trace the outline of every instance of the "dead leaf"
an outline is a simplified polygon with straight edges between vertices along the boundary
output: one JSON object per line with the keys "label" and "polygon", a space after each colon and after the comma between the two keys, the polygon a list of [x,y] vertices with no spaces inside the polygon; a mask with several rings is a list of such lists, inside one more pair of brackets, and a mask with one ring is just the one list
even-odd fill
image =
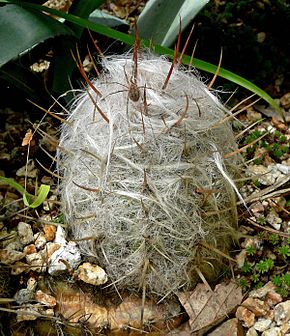
{"label": "dead leaf", "polygon": [[232,281],[228,284],[222,283],[217,285],[214,291],[210,290],[205,284],[198,284],[193,292],[181,293],[178,296],[181,303],[189,316],[189,324],[192,332],[198,335],[203,335],[208,330],[220,322],[236,307],[242,302],[242,289]]}
{"label": "dead leaf", "polygon": [[125,297],[123,301],[117,305],[103,306],[95,303],[90,295],[74,288],[69,287],[63,283],[59,283],[55,291],[55,295],[58,305],[58,312],[69,322],[73,324],[78,323],[85,320],[88,327],[92,330],[98,331],[107,325],[106,335],[123,335],[125,329],[130,336],[139,335],[143,328],[147,331],[143,334],[150,331],[150,335],[158,336],[165,335],[171,330],[180,326],[184,318],[184,314],[181,313],[181,308],[177,301],[166,304],[157,304],[152,300],[146,300],[144,307],[143,327],[141,321],[142,299],[136,296]]}
{"label": "dead leaf", "polygon": [[23,137],[22,146],[24,146],[29,145],[33,137],[33,134],[31,129],[27,129],[29,130],[26,132],[24,139]]}

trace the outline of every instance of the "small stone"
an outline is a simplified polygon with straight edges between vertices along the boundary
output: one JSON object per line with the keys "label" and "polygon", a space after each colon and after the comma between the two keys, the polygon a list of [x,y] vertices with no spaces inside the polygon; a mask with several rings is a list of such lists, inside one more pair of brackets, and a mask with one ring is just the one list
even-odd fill
{"label": "small stone", "polygon": [[277,169],[282,173],[285,175],[286,175],[290,174],[290,166],[282,164],[276,164]]}
{"label": "small stone", "polygon": [[257,215],[260,216],[260,214],[264,212],[264,207],[261,202],[256,202],[250,206],[251,211],[255,214],[259,214]]}
{"label": "small stone", "polygon": [[236,257],[237,267],[241,269],[243,266],[244,265],[247,254],[247,253],[245,249],[242,249],[240,253],[236,255]]}
{"label": "small stone", "polygon": [[47,306],[52,307],[56,305],[57,303],[56,298],[52,296],[47,294],[40,290],[37,290],[35,294],[35,300],[40,303]]}
{"label": "small stone", "polygon": [[58,224],[56,231],[54,242],[57,243],[61,244],[63,245],[67,243],[66,238],[66,234],[64,229],[59,225]]}
{"label": "small stone", "polygon": [[30,270],[41,273],[41,272],[45,272],[47,266],[45,260],[41,254],[41,253],[37,252],[39,253],[34,253],[27,255],[26,256],[26,260],[30,267]]}
{"label": "small stone", "polygon": [[19,261],[18,261],[14,263],[11,269],[11,274],[14,275],[18,275],[24,272],[29,270],[29,265],[23,262]]}
{"label": "small stone", "polygon": [[283,323],[280,327],[281,332],[282,330],[283,335],[289,333],[290,331],[290,321],[286,322],[288,323]]}
{"label": "small stone", "polygon": [[279,303],[283,301],[283,299],[281,295],[277,293],[273,290],[274,291],[269,291],[266,296],[265,298],[265,302],[271,307],[272,307]]}
{"label": "small stone", "polygon": [[[54,201],[58,200],[57,199],[57,196],[55,195],[53,195],[49,197],[49,201],[48,201],[47,200],[43,202],[43,208],[45,211],[49,211],[53,210],[53,209],[55,206],[55,202],[53,202]],[[52,202],[48,202],[51,201],[53,201]]]}
{"label": "small stone", "polygon": [[249,293],[249,297],[261,299],[264,299],[269,292],[274,292],[276,287],[275,286],[271,281],[268,281],[263,287],[253,290]]}
{"label": "small stone", "polygon": [[21,305],[28,302],[32,301],[34,296],[34,291],[26,288],[22,289],[18,290],[14,296],[14,299],[17,303]]}
{"label": "small stone", "polygon": [[45,237],[47,241],[53,241],[55,239],[56,227],[55,225],[44,225],[44,228],[43,229]]}
{"label": "small stone", "polygon": [[18,233],[20,240],[23,245],[27,245],[34,241],[33,231],[32,230],[30,225],[26,223],[22,222],[19,222],[17,227]]}
{"label": "small stone", "polygon": [[22,251],[23,249],[23,245],[20,240],[18,236],[13,240],[15,241],[10,242],[5,248],[9,250]]}
{"label": "small stone", "polygon": [[243,327],[239,326],[239,322],[237,318],[233,318],[233,319],[228,320],[223,323],[213,331],[206,335],[211,336],[222,336],[227,335],[236,336],[240,335],[239,330],[240,329]]}
{"label": "small stone", "polygon": [[283,335],[279,327],[275,327],[271,328],[267,330],[262,333],[262,336],[283,336]]}
{"label": "small stone", "polygon": [[245,307],[255,314],[255,316],[260,317],[265,316],[270,309],[270,307],[264,302],[258,299],[249,297],[242,303],[242,306]]}
{"label": "small stone", "polygon": [[264,185],[269,186],[275,183],[276,179],[276,177],[269,171],[267,167],[265,167],[262,165],[253,165],[248,168],[248,172],[251,176],[255,175],[254,176],[258,175],[259,176],[258,179],[259,182]]}
{"label": "small stone", "polygon": [[32,306],[27,306],[29,307],[19,308],[17,311],[17,322],[27,321],[32,320],[36,320],[40,315],[37,308],[35,308]]}
{"label": "small stone", "polygon": [[290,92],[287,93],[280,98],[280,102],[283,108],[288,109],[290,108]]}
{"label": "small stone", "polygon": [[36,178],[38,173],[38,171],[35,167],[35,164],[33,160],[29,160],[27,164],[27,165],[24,166],[20,168],[16,171],[16,175],[19,177],[25,177]]}
{"label": "small stone", "polygon": [[23,251],[26,255],[34,253],[37,253],[37,250],[35,245],[33,244],[32,244],[25,246],[25,248],[23,250]]}
{"label": "small stone", "polygon": [[253,327],[257,330],[257,331],[262,332],[270,328],[272,321],[272,320],[264,318],[259,318],[255,323]]}
{"label": "small stone", "polygon": [[282,220],[279,216],[274,209],[271,209],[269,213],[266,218],[267,222],[275,229],[280,231]]}
{"label": "small stone", "polygon": [[0,261],[2,264],[9,265],[13,264],[13,263],[22,259],[25,257],[25,254],[22,252],[12,250],[2,249],[0,251]]}
{"label": "small stone", "polygon": [[258,336],[258,334],[254,327],[250,327],[252,328],[248,329],[247,333],[246,331],[246,336]]}
{"label": "small stone", "polygon": [[36,247],[38,250],[42,248],[46,243],[47,242],[46,239],[45,234],[43,232],[39,232],[34,235],[35,242],[34,242]]}
{"label": "small stone", "polygon": [[78,278],[86,283],[88,283],[94,285],[100,285],[105,284],[108,280],[108,278],[106,272],[100,267],[96,265],[93,265],[87,262],[79,266],[78,270],[79,274],[78,273]]}
{"label": "small stone", "polygon": [[37,283],[36,279],[32,277],[30,277],[27,282],[27,289],[35,291],[34,290],[36,289]]}
{"label": "small stone", "polygon": [[253,326],[255,321],[255,315],[253,312],[246,308],[241,306],[240,305],[237,309],[236,313],[236,317],[241,321],[242,321],[244,326],[249,328]]}
{"label": "small stone", "polygon": [[54,252],[60,249],[61,245],[57,243],[52,242],[48,242],[45,246],[41,252],[42,255],[45,260],[49,260]]}
{"label": "small stone", "polygon": [[54,275],[58,274],[64,271],[70,271],[69,266],[72,270],[76,269],[81,262],[81,256],[80,251],[76,244],[74,242],[70,242],[67,244],[62,246],[56,251],[51,255],[49,268],[48,271],[49,274]]}
{"label": "small stone", "polygon": [[288,322],[290,319],[290,300],[277,304],[274,308],[274,318],[278,326]]}

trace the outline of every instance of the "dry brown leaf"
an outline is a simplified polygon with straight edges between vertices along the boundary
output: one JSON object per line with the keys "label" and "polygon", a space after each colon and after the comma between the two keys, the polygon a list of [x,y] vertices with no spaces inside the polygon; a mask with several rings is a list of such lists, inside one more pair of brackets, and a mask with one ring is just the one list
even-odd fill
{"label": "dry brown leaf", "polygon": [[28,130],[25,135],[25,136],[22,141],[22,146],[24,146],[29,145],[33,137],[33,134],[31,129],[28,129]]}
{"label": "dry brown leaf", "polygon": [[228,284],[222,283],[217,285],[214,291],[212,291],[204,284],[198,284],[193,292],[181,293],[178,296],[181,303],[189,316],[189,324],[192,332],[198,335],[203,335],[208,330],[220,322],[235,308],[242,302],[242,292],[240,287],[232,281]]}
{"label": "dry brown leaf", "polygon": [[141,298],[134,296],[126,297],[123,302],[118,305],[107,307],[96,304],[92,299],[90,295],[76,289],[70,288],[63,283],[56,291],[56,298],[58,305],[58,312],[69,322],[73,324],[78,323],[82,321],[86,321],[86,325],[93,331],[101,330],[106,327],[106,335],[131,335],[129,336],[139,335],[143,328],[146,329],[145,334],[149,332],[153,336],[160,336],[165,335],[171,330],[178,327],[181,323],[184,317],[180,312],[181,308],[177,302],[168,304],[157,304],[150,300],[146,300],[144,307],[143,326],[141,324],[141,316],[142,302]]}

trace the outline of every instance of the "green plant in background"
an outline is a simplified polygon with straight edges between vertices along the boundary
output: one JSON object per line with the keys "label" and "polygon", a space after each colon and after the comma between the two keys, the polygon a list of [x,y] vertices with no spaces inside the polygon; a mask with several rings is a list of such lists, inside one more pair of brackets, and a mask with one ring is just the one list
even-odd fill
{"label": "green plant in background", "polygon": [[18,183],[13,179],[0,176],[0,183],[7,184],[18,191],[18,192],[22,194],[23,198],[23,201],[26,207],[33,208],[33,209],[39,207],[45,201],[50,190],[50,186],[49,185],[41,184],[39,188],[38,188],[37,184],[35,190],[35,195],[30,194]]}
{"label": "green plant in background", "polygon": [[[59,11],[23,1],[0,0],[0,4],[6,4],[6,6],[0,8],[0,19],[1,29],[0,40],[4,54],[7,47],[3,46],[9,46],[10,51],[9,56],[0,56],[0,66],[2,65],[0,76],[7,81],[21,88],[31,95],[34,93],[30,85],[30,81],[25,71],[21,72],[22,79],[20,80],[15,69],[11,77],[9,63],[18,56],[20,52],[26,52],[32,48],[34,44],[39,44],[48,38],[62,34],[73,40],[73,44],[80,40],[84,28],[87,28],[102,35],[118,40],[129,45],[134,45],[134,37],[120,32],[115,29],[97,23],[92,20],[88,19],[93,10],[100,6],[105,1],[79,0],[73,5],[68,14]],[[165,16],[161,9],[157,16],[157,22],[162,21],[164,28],[163,33],[159,34],[158,40],[166,46],[176,39],[177,33],[176,26],[177,18],[179,14],[187,25],[207,1],[201,0],[195,3],[196,8],[192,15],[192,6],[187,6],[190,2],[186,0],[182,1],[176,1],[174,6],[170,6],[171,16]],[[73,69],[72,58],[68,59],[68,54],[75,46],[72,47],[72,42],[62,38],[60,45],[60,51],[63,51],[62,56],[55,57],[55,65],[52,92],[59,94],[67,91]],[[241,86],[255,93],[269,103],[278,113],[283,114],[276,102],[264,91],[245,79],[227,70],[220,68],[218,75]],[[162,9],[165,1],[155,0],[150,0],[145,8],[145,13],[137,24],[141,33],[141,37],[148,33],[154,41],[154,31],[148,32],[154,25],[145,25],[151,16],[150,5],[152,9],[159,2]],[[161,45],[152,45],[151,41],[142,38],[141,43],[142,48],[151,46],[154,52],[172,57],[174,56],[174,51]],[[31,20],[31,15],[35,15],[37,19],[32,30],[28,24],[26,33],[22,35],[19,28],[19,19],[10,13],[17,9],[21,13],[23,23]],[[193,65],[197,68],[213,74],[217,73],[218,67],[198,59],[193,59]],[[16,35],[20,35],[23,40],[21,44],[21,50],[19,47],[15,48],[7,41],[19,40],[19,37],[11,36],[11,31],[16,31]],[[65,19],[64,24],[57,21],[50,17],[47,17],[43,12],[58,16]],[[183,59],[184,64],[189,64],[191,60],[190,57],[185,55]],[[27,40],[26,37],[32,34],[35,38]],[[40,21],[46,26],[41,28]],[[43,33],[38,35],[39,28]],[[54,29],[50,28],[54,25]],[[15,5],[22,5],[18,7]]]}

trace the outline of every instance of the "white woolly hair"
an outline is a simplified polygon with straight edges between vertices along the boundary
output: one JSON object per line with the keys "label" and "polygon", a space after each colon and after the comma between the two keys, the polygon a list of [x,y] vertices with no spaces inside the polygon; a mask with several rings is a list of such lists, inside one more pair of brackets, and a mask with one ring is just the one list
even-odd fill
{"label": "white woolly hair", "polygon": [[[218,100],[192,72],[175,67],[166,88],[163,87],[171,65],[167,59],[144,52],[138,59],[137,78],[133,77],[134,65],[132,54],[103,58],[103,74],[92,82],[100,94],[88,87],[73,103],[68,120],[72,123],[63,125],[60,141],[60,169],[63,175],[61,190],[65,216],[72,238],[80,240],[80,247],[85,255],[94,256],[99,264],[106,269],[112,283],[120,288],[135,289],[145,286],[151,294],[165,295],[183,286],[191,287],[196,281],[196,274],[201,272],[209,278],[215,276],[214,270],[220,266],[221,257],[217,250],[226,251],[235,232],[236,214],[236,203],[231,175],[238,162],[239,157],[231,157],[231,163],[222,161],[223,154],[236,150],[236,144],[229,124],[220,122],[228,112]],[[84,237],[96,237],[95,244]]]}

